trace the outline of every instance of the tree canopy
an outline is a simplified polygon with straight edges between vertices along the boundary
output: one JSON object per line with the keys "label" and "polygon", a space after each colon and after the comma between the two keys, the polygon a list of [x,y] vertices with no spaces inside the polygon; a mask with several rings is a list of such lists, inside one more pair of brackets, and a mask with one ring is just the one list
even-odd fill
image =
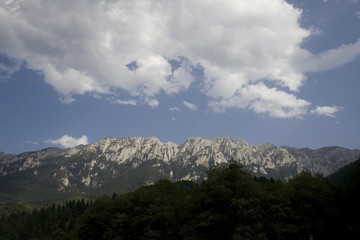
{"label": "tree canopy", "polygon": [[302,172],[296,177],[286,182],[260,177],[252,177],[241,165],[234,161],[225,167],[216,166],[209,171],[207,179],[199,184],[183,181],[174,183],[167,180],[161,180],[152,185],[139,188],[138,190],[125,194],[100,197],[93,202],[83,200],[69,201],[62,205],[54,205],[43,208],[3,215],[0,230],[1,239],[104,239],[140,239],[144,240],[157,239],[183,239],[190,240],[207,239],[275,239],[360,239],[359,202],[360,158],[346,176],[343,187],[336,185],[329,179],[319,175],[313,176],[306,172]]}

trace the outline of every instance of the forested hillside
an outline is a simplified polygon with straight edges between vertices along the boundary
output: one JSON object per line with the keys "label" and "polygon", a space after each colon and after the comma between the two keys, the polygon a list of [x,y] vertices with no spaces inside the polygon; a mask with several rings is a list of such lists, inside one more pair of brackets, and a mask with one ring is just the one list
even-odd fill
{"label": "forested hillside", "polygon": [[360,221],[358,217],[360,213],[360,159],[351,166],[346,175],[343,186],[335,184],[328,178],[304,172],[285,183],[280,181],[261,177],[253,177],[236,162],[231,162],[226,168],[216,167],[211,169],[206,180],[199,184],[183,181],[174,183],[167,180],[161,180],[154,184],[126,194],[100,197],[93,202],[83,200],[69,201],[64,204],[28,211],[22,211],[2,216],[0,228],[0,239],[97,239],[230,239],[360,239]]}

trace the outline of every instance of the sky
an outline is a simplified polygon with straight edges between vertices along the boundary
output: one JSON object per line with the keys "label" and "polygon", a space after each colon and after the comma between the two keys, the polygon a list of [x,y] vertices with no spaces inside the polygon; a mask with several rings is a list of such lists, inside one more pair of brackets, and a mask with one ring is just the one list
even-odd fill
{"label": "sky", "polygon": [[243,139],[250,144],[272,143],[278,146],[308,147],[313,149],[328,146],[338,146],[354,149],[360,149],[360,0],[125,0],[79,0],[75,1],[19,0],[0,0],[0,151],[15,154],[51,147],[67,148],[82,144],[91,144],[107,136],[119,138],[155,136],[161,140],[182,144],[190,137],[210,138],[227,135],[234,139]]}

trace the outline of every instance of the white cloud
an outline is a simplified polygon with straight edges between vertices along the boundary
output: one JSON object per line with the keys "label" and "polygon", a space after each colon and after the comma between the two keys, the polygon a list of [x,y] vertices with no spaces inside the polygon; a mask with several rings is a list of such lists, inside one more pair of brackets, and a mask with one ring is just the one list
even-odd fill
{"label": "white cloud", "polygon": [[9,79],[14,73],[20,70],[24,63],[23,62],[23,61],[15,59],[9,59],[8,58],[9,62],[8,64],[0,63],[0,81],[5,81]]}
{"label": "white cloud", "polygon": [[180,108],[176,107],[170,107],[168,110],[170,111],[177,112],[181,111]]}
{"label": "white cloud", "polygon": [[[194,82],[193,67],[198,65],[203,68],[204,78],[199,85],[201,92],[209,98],[209,105],[216,110],[230,108],[246,108],[261,113],[265,112],[274,117],[301,117],[308,113],[309,101],[297,98],[296,94],[304,83],[308,72],[329,70],[347,63],[360,54],[360,41],[315,55],[301,47],[301,43],[308,37],[319,33],[315,29],[305,29],[300,26],[301,10],[294,7],[284,0],[239,0],[177,1],[155,0],[144,1],[132,0],[110,1],[55,1],[37,0],[17,1],[0,2],[0,52],[10,57],[26,60],[28,68],[42,71],[45,81],[54,87],[62,96],[62,102],[69,103],[74,101],[76,96],[89,93],[99,96],[106,94],[116,94],[120,91],[125,91],[140,102],[156,108],[160,103],[155,98],[160,94],[174,95],[188,90]],[[269,97],[269,92],[287,99],[285,103]],[[177,69],[172,65],[172,61],[177,62]],[[253,99],[251,93],[258,97]]]}
{"label": "white cloud", "polygon": [[156,99],[151,99],[147,101],[147,104],[152,108],[157,108],[159,104],[159,101]]}
{"label": "white cloud", "polygon": [[129,105],[136,106],[137,102],[136,104],[136,100],[116,100],[115,103],[123,105]]}
{"label": "white cloud", "polygon": [[194,104],[186,101],[183,101],[183,104],[189,109],[193,111],[197,111],[198,107]]}
{"label": "white cloud", "polygon": [[280,91],[275,88],[270,88],[262,83],[254,85],[249,85],[238,90],[236,95],[230,97],[219,101],[214,101],[209,103],[210,105],[215,111],[222,112],[228,107],[236,108],[251,109],[257,113],[268,113],[270,116],[278,118],[300,118],[307,114],[307,109],[311,103],[302,99],[298,99],[295,95],[289,94],[283,91]]}
{"label": "white cloud", "polygon": [[360,55],[360,38],[353,44],[345,44],[336,49],[328,50],[320,54],[314,56],[309,54],[306,56],[302,56],[305,57],[301,60],[302,64],[298,66],[307,72],[314,71],[324,71],[336,68],[344,65]]}
{"label": "white cloud", "polygon": [[34,145],[38,145],[38,142],[36,141],[32,141],[28,140],[24,143]]}
{"label": "white cloud", "polygon": [[78,138],[74,138],[65,134],[65,135],[59,138],[59,139],[52,140],[54,139],[50,139],[45,142],[57,145],[61,145],[62,147],[69,148],[74,147],[81,144],[86,145],[88,144],[88,139],[86,135],[81,136],[83,137]]}
{"label": "white cloud", "polygon": [[335,113],[342,109],[342,107],[334,106],[317,106],[316,109],[312,110],[311,113],[314,114],[319,115],[317,116],[322,116],[335,117]]}
{"label": "white cloud", "polygon": [[358,11],[354,14],[359,18],[360,18],[360,11]]}

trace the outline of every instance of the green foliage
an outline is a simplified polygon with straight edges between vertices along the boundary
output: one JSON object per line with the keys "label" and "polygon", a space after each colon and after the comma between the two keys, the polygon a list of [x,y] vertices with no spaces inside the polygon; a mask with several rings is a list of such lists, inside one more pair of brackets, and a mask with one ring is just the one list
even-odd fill
{"label": "green foliage", "polygon": [[347,176],[348,178],[349,172],[350,170],[356,166],[357,161],[356,161],[347,165],[335,172],[329,176],[329,180],[330,178],[334,183],[335,184],[341,187],[344,187]]}
{"label": "green foliage", "polygon": [[77,220],[84,213],[85,209],[89,207],[90,203],[83,200],[74,200],[66,202],[63,206],[53,204],[51,207],[35,208],[31,211],[16,212],[8,216],[2,216],[1,219],[3,224],[0,227],[0,239],[14,240],[27,239],[54,239],[59,240],[76,239],[75,234],[75,228]]}
{"label": "green foliage", "polygon": [[199,184],[186,181],[174,183],[167,180],[159,180],[153,185],[142,187],[132,192],[124,194],[113,194],[112,197],[104,196],[95,200],[92,204],[83,200],[73,200],[61,205],[55,205],[30,211],[13,211],[2,215],[1,219],[4,224],[0,225],[0,239],[97,239],[139,239],[143,240],[158,239],[183,239],[190,240],[207,239],[262,239],[267,240],[304,239],[360,239],[359,207],[360,159],[349,172],[344,183],[344,187],[337,187],[328,178],[303,172],[286,183],[277,180],[260,177],[253,177],[233,160],[227,167],[216,166],[208,172],[208,178]]}
{"label": "green foliage", "polygon": [[309,173],[305,172],[301,172],[296,178],[290,180],[287,185],[287,189],[286,193],[288,194],[290,201],[290,206],[293,212],[293,214],[290,220],[297,228],[297,234],[304,239],[311,235],[316,239],[330,239],[337,234],[336,233],[335,228],[329,228],[330,226],[337,225],[333,222],[338,218],[335,211],[336,207],[335,202],[335,187],[330,180],[319,175],[313,176]]}
{"label": "green foliage", "polygon": [[341,191],[338,200],[339,202],[341,215],[340,216],[344,221],[342,226],[344,235],[348,239],[360,239],[360,218],[359,220],[360,213],[360,209],[359,205],[360,199],[360,158],[355,162],[354,162],[352,166],[349,170],[347,175],[345,177],[344,183],[344,187]]}
{"label": "green foliage", "polygon": [[181,203],[183,203],[187,195],[182,191],[173,183],[167,180],[161,180],[154,185],[147,187],[143,187],[132,193],[121,195],[112,199],[104,197],[95,201],[93,205],[80,220],[79,235],[80,239],[116,239],[116,237],[121,236],[119,239],[177,239],[180,226],[176,224],[182,217],[183,213]]}
{"label": "green foliage", "polygon": [[5,203],[0,203],[0,216],[7,217],[11,215],[12,214],[24,212],[31,212],[33,208],[34,207],[28,204],[13,202],[7,202]]}

